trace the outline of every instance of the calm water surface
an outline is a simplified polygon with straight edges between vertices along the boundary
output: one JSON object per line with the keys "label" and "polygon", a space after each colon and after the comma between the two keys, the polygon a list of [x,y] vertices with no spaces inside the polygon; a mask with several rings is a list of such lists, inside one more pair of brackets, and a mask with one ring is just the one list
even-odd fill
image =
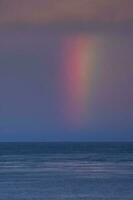
{"label": "calm water surface", "polygon": [[0,143],[0,200],[133,200],[133,143]]}

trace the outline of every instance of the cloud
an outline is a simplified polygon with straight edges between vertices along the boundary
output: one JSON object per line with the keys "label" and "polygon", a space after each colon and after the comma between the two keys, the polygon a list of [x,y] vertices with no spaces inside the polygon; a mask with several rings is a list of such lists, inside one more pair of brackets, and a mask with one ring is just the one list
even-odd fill
{"label": "cloud", "polygon": [[133,6],[133,1],[131,0],[75,0],[22,0],[11,0],[13,1],[6,0],[2,0],[0,3],[0,24],[41,24],[45,25],[53,23],[66,22],[72,21],[77,22],[122,22],[129,21],[133,20],[133,14],[132,10]]}

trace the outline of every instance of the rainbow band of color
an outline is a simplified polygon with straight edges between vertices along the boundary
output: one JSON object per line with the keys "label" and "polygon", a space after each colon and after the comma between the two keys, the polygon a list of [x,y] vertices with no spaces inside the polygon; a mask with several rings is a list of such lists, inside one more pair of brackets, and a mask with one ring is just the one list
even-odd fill
{"label": "rainbow band of color", "polygon": [[78,36],[70,36],[66,38],[63,39],[63,53],[62,51],[63,58],[62,56],[63,60],[61,67],[63,68],[62,73],[62,77],[64,88],[63,94],[65,95],[64,102],[64,114],[65,120],[69,125],[73,127],[77,127],[78,125],[78,128],[84,126],[85,121],[88,108],[89,95],[91,88],[91,82],[93,74],[95,63],[95,61],[96,39],[86,36],[80,35]]}

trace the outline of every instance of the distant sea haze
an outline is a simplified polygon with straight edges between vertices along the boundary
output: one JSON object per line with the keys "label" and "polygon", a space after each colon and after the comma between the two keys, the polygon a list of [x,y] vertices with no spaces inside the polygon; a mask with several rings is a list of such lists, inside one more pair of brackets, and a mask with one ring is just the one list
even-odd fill
{"label": "distant sea haze", "polygon": [[71,143],[73,142],[59,143],[55,142],[51,143],[25,143],[0,143],[0,199],[3,200],[46,200],[85,200],[133,200],[133,143],[97,143],[93,142],[87,143]]}

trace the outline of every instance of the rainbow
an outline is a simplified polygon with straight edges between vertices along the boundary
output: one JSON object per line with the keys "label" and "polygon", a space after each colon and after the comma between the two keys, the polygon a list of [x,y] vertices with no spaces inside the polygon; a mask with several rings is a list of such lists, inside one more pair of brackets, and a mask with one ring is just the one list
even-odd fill
{"label": "rainbow", "polygon": [[96,58],[97,40],[95,37],[86,35],[78,35],[76,36],[72,36],[64,37],[62,41],[62,45],[61,49],[62,53],[61,60],[62,60],[61,65],[61,72],[60,76],[62,77],[62,83],[60,84],[63,84],[62,91],[64,96],[63,111],[64,109],[63,115],[64,121],[68,124],[73,127],[77,127],[78,128],[84,126],[85,121],[88,108],[89,95],[90,93],[92,82],[92,78],[95,66],[96,66]]}

